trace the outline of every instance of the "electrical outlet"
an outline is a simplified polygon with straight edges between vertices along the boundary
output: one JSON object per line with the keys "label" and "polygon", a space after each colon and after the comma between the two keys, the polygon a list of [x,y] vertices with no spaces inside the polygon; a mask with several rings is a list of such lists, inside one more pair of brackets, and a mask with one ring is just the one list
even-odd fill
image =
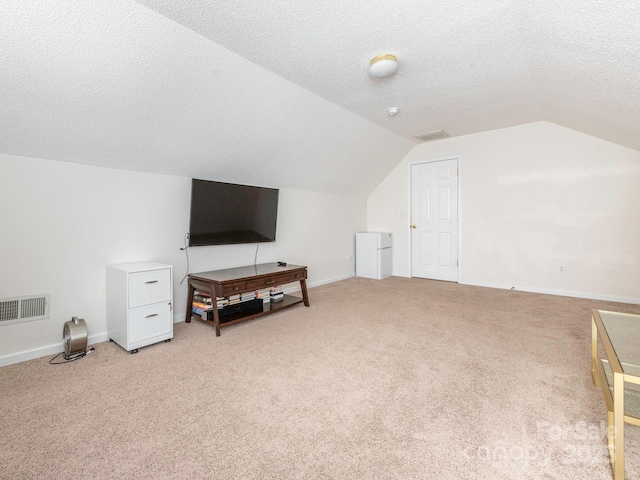
{"label": "electrical outlet", "polygon": [[566,265],[562,263],[557,265],[557,272],[560,274],[566,274]]}
{"label": "electrical outlet", "polygon": [[393,218],[400,218],[401,216],[401,212],[397,210],[394,210],[393,213]]}

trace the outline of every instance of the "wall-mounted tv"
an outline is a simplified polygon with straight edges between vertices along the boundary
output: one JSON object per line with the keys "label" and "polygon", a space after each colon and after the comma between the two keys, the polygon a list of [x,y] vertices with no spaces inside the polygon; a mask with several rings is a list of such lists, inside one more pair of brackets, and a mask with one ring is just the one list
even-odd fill
{"label": "wall-mounted tv", "polygon": [[192,179],[189,239],[189,246],[197,246],[267,242],[275,242],[279,189],[259,187],[211,181]]}

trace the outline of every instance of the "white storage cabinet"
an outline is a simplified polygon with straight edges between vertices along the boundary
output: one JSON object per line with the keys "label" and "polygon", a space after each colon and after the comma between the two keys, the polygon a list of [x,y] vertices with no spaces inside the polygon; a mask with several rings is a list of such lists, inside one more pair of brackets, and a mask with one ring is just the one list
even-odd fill
{"label": "white storage cabinet", "polygon": [[109,338],[131,353],[137,353],[138,348],[162,341],[169,341],[173,336],[173,318],[172,314],[173,294],[172,265],[152,262],[141,262],[107,266],[107,318]]}

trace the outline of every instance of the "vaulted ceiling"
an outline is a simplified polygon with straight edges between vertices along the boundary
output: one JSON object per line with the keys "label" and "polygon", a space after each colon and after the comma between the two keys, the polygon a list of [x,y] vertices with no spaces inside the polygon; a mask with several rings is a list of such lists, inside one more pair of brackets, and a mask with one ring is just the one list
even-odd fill
{"label": "vaulted ceiling", "polygon": [[[0,3],[0,153],[4,153],[160,173],[286,188],[361,194],[368,194],[417,143],[414,135],[441,129],[454,136],[544,120],[640,150],[640,5],[637,1],[579,0],[525,2],[514,0],[445,1],[393,0],[240,2],[224,0],[141,0],[29,2],[6,0]],[[373,80],[368,74],[369,59],[390,52],[400,59],[396,76]],[[386,114],[389,107],[401,108],[397,116]]]}

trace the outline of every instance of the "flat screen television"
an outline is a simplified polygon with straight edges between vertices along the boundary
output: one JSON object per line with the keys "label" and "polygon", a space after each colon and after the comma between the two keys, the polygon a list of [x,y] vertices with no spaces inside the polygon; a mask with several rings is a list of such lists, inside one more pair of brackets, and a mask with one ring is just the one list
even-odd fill
{"label": "flat screen television", "polygon": [[189,246],[199,246],[267,242],[275,242],[279,190],[277,189],[194,179],[192,179],[189,237]]}

